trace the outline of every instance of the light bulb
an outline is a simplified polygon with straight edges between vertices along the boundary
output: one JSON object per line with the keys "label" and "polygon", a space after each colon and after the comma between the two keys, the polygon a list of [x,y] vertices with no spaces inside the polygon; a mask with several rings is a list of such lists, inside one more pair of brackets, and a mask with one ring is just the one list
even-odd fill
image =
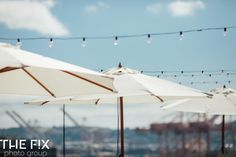
{"label": "light bulb", "polygon": [[119,43],[117,35],[115,38],[114,44],[116,47]]}
{"label": "light bulb", "polygon": [[226,36],[227,34],[227,28],[225,26],[224,30],[224,34],[222,35]]}
{"label": "light bulb", "polygon": [[82,44],[82,47],[86,47],[86,41],[85,37],[83,37],[82,42],[81,46]]}
{"label": "light bulb", "polygon": [[53,38],[50,38],[49,44],[49,48],[53,47],[54,43]]}
{"label": "light bulb", "polygon": [[151,44],[152,40],[151,35],[149,33],[147,36],[147,44]]}
{"label": "light bulb", "polygon": [[179,35],[180,33],[180,38],[179,39],[180,41],[183,40],[183,36],[184,36],[182,31],[180,31]]}
{"label": "light bulb", "polygon": [[21,40],[19,39],[21,38],[17,38],[16,46],[17,48],[21,48],[22,44]]}

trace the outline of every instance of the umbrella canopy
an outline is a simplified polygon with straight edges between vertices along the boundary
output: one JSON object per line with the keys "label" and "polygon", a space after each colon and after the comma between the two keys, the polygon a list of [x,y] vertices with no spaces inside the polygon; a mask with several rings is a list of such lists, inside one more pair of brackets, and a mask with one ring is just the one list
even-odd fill
{"label": "umbrella canopy", "polygon": [[230,88],[226,88],[226,86],[222,87],[224,88],[219,88],[211,90],[212,91],[208,93],[212,94],[212,96],[208,98],[196,99],[197,100],[190,99],[186,99],[180,100],[172,104],[166,105],[165,104],[162,108],[166,110],[179,111],[190,112],[201,113],[205,113],[218,115],[222,115],[222,125],[221,132],[222,130],[221,143],[221,152],[224,156],[225,151],[224,146],[225,145],[224,140],[225,120],[225,115],[236,115],[236,92],[235,90]]}
{"label": "umbrella canopy", "polygon": [[104,103],[113,104],[120,103],[120,124],[121,130],[120,134],[121,144],[121,152],[120,156],[124,157],[125,153],[124,152],[124,127],[123,108],[123,104],[131,103],[157,103],[164,102],[168,100],[173,100],[187,98],[197,98],[206,97],[206,95],[200,91],[190,88],[168,81],[141,74],[138,71],[123,67],[119,63],[119,66],[110,70],[104,73],[108,76],[114,77],[114,85],[118,93],[108,94],[102,94],[82,96],[76,96],[56,98],[37,100],[30,102],[32,104],[44,104],[49,103],[47,104],[53,103],[52,104],[56,103],[71,104],[87,103],[94,104],[102,104]]}
{"label": "umbrella canopy", "polygon": [[24,95],[47,96],[58,97],[72,95],[96,94],[107,93],[111,93],[114,91],[113,82],[112,78],[102,74],[80,67],[60,61],[50,58],[46,57],[22,50],[8,44],[0,44],[0,94],[17,94]]}
{"label": "umbrella canopy", "polygon": [[103,73],[110,77],[114,77],[114,86],[118,93],[104,94],[82,95],[78,96],[78,95],[67,96],[69,97],[51,98],[36,99],[29,102],[32,104],[41,104],[47,102],[47,104],[56,104],[60,103],[60,104],[64,103],[69,104],[116,104],[119,97],[124,97],[125,104],[138,104],[153,103],[157,103],[164,102],[170,100],[174,100],[188,98],[202,98],[208,96],[204,92],[175,83],[165,80],[150,76],[145,75],[135,70],[134,70],[120,66],[121,67],[114,68]]}
{"label": "umbrella canopy", "polygon": [[216,88],[218,89],[214,89],[209,92],[209,93],[213,95],[209,98],[191,99],[186,99],[180,100],[174,103],[162,106],[162,109],[170,110],[174,111],[193,112],[202,113],[206,113],[220,115],[236,115],[236,92],[234,89],[228,88]]}

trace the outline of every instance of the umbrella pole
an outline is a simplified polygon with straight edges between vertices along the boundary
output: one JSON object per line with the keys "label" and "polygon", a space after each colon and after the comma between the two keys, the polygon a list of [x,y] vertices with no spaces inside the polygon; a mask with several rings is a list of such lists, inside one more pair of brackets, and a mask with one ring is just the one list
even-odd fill
{"label": "umbrella pole", "polygon": [[225,152],[224,146],[225,146],[224,136],[225,126],[225,115],[223,115],[222,118],[222,128],[221,132],[222,130],[221,143],[222,141],[221,152],[223,156]]}
{"label": "umbrella pole", "polygon": [[120,131],[121,139],[121,155],[120,153],[121,157],[124,157],[124,125],[123,110],[123,97],[120,97],[120,126],[121,124],[120,128],[121,127]]}
{"label": "umbrella pole", "polygon": [[65,104],[63,104],[63,157],[65,157]]}

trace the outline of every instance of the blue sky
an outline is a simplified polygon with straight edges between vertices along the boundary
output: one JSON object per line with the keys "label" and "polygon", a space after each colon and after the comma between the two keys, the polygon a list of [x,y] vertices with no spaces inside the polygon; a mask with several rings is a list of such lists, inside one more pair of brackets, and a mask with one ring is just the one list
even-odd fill
{"label": "blue sky", "polygon": [[[169,0],[141,0],[137,1],[131,0],[119,0],[121,1],[103,0],[99,1],[93,0],[88,1],[82,0],[30,0],[4,1],[0,1],[0,36],[17,38],[26,37],[39,37],[44,36],[51,37],[92,36],[108,36],[149,33],[156,33],[177,31],[210,27],[236,26],[236,1],[232,0],[183,0],[179,1]],[[120,39],[118,47],[113,45],[114,39],[96,40],[87,40],[87,45],[84,49],[81,45],[81,40],[62,41],[54,40],[54,47],[48,48],[48,40],[22,41],[22,49],[24,49],[55,58],[74,64],[96,70],[101,69],[108,69],[115,66],[120,62],[127,67],[142,70],[205,70],[236,69],[236,64],[235,60],[236,56],[236,29],[230,29],[224,38],[223,31],[212,31],[184,34],[184,38],[181,42],[178,35],[160,36],[152,36],[152,43],[147,45],[145,37],[141,38]],[[219,81],[236,80],[235,75],[229,77],[197,78],[193,81]],[[205,85],[201,84],[193,85],[193,87],[207,91],[223,84],[209,84]],[[189,78],[178,78],[178,80],[174,79],[174,81],[189,81]],[[234,81],[230,86],[236,88]],[[9,43],[15,44],[16,40]],[[149,121],[141,126],[147,125]]]}

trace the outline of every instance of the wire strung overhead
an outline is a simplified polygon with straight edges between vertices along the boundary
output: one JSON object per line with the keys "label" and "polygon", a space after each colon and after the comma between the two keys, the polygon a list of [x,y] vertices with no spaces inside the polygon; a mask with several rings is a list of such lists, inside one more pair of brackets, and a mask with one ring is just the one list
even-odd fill
{"label": "wire strung overhead", "polygon": [[182,84],[187,84],[191,85],[198,84],[227,84],[236,83],[236,81],[234,80],[229,80],[219,81],[215,80],[217,81],[181,81],[177,83]]}
{"label": "wire strung overhead", "polygon": [[236,76],[236,73],[228,73],[226,74],[203,74],[205,75],[195,74],[196,75],[193,74],[189,75],[191,74],[187,75],[175,75],[177,74],[169,75],[153,75],[156,76],[159,78],[160,77],[173,77],[171,78],[176,77],[174,78],[179,77],[204,77],[202,76],[207,77],[222,76],[224,76],[229,77],[233,75]]}
{"label": "wire strung overhead", "polygon": [[[160,77],[207,77],[220,76],[224,76],[228,77],[232,76],[236,76],[236,70],[227,70],[221,69],[223,70],[168,70],[140,70],[140,73],[144,73],[150,75]],[[104,72],[104,70],[102,69],[98,70],[101,72]],[[95,69],[93,70],[97,70],[99,69]]]}
{"label": "wire strung overhead", "polygon": [[225,27],[215,27],[203,28],[187,30],[175,31],[168,32],[154,33],[134,34],[125,35],[121,35],[101,36],[84,36],[64,37],[20,37],[16,38],[6,37],[0,37],[0,40],[7,41],[16,41],[16,44],[19,48],[22,44],[22,41],[33,40],[49,40],[49,42],[48,46],[51,47],[53,46],[55,40],[81,40],[81,45],[82,47],[86,47],[87,43],[87,40],[95,40],[108,39],[112,39],[114,40],[114,44],[115,46],[119,45],[119,39],[122,38],[132,38],[145,37],[147,38],[146,42],[149,44],[151,44],[152,40],[152,36],[156,36],[173,35],[179,35],[179,40],[183,40],[184,34],[189,33],[197,32],[210,31],[223,31],[223,34],[225,37],[229,29],[236,29],[236,26],[227,26]]}
{"label": "wire strung overhead", "polygon": [[188,73],[199,73],[203,74],[208,73],[225,73],[232,72],[236,72],[236,70],[230,70],[223,69],[219,70],[142,70],[139,72],[144,73],[162,73],[160,74],[169,73],[177,73],[181,74]]}
{"label": "wire strung overhead", "polygon": [[[175,70],[177,71],[172,70],[168,71],[150,70],[141,70],[140,73],[145,73],[149,75],[154,76],[160,78],[164,78],[162,77],[169,78],[175,78],[179,77],[182,81],[171,80],[173,81],[180,84],[192,85],[201,84],[229,84],[236,83],[236,80],[230,80],[232,79],[231,76],[235,77],[236,75],[236,70],[227,70],[221,69],[223,70],[185,70],[187,71],[181,70]],[[184,77],[190,77],[195,78],[193,77],[198,77],[197,80],[187,81],[182,80],[183,78]],[[103,68],[99,70],[102,72],[104,72]],[[206,78],[208,77],[212,79],[210,81]],[[201,76],[202,78],[202,79],[200,78]],[[96,70],[98,69],[93,69]],[[201,81],[198,80],[200,79]]]}
{"label": "wire strung overhead", "polygon": [[205,77],[222,76],[226,76],[228,77],[233,75],[236,76],[236,70],[200,70],[196,71],[198,70],[191,71],[193,70],[179,71],[152,71],[149,70],[145,71],[141,71],[139,72],[144,73],[152,75],[159,77]]}

